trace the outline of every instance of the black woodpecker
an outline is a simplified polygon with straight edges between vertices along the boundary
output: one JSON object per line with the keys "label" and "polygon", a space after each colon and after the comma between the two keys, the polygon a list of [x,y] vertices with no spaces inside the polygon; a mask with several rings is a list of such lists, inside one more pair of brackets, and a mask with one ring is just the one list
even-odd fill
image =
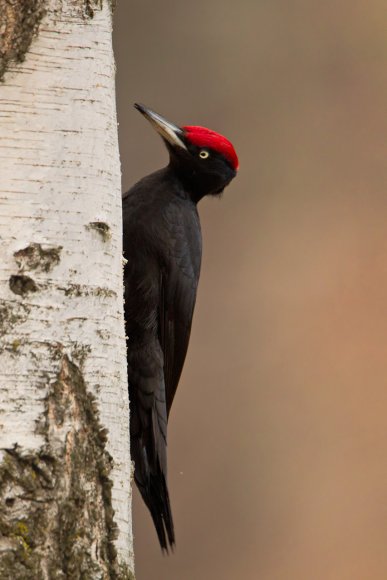
{"label": "black woodpecker", "polygon": [[125,318],[127,342],[127,366],[131,415],[130,420],[131,453],[135,466],[134,478],[145,503],[150,511],[162,550],[168,551],[176,542],[167,484],[167,421],[187,353],[200,271],[202,248],[201,232],[197,204],[206,195],[218,196],[235,176],[238,168],[238,159],[233,146],[225,137],[201,126],[177,126],[142,105],[136,104],[137,108],[161,136],[169,152],[170,159],[168,166],[141,179],[123,197],[123,247],[125,260],[124,277]]}

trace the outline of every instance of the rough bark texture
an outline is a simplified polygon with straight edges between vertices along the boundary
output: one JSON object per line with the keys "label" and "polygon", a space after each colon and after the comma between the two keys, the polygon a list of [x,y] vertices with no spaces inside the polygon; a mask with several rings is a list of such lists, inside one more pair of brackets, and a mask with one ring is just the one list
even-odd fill
{"label": "rough bark texture", "polygon": [[41,577],[52,578],[102,577],[111,578],[119,577],[114,542],[117,532],[113,519],[111,496],[111,474],[112,460],[105,448],[107,433],[100,423],[95,398],[87,392],[82,374],[77,365],[71,362],[59,346],[53,348],[52,356],[58,358],[59,372],[57,380],[51,384],[44,402],[44,413],[36,428],[45,441],[37,452],[24,452],[18,446],[5,450],[0,468],[0,491],[3,507],[0,520],[2,556],[0,560],[0,578],[6,578],[12,570],[12,577],[37,579]]}
{"label": "rough bark texture", "polygon": [[6,70],[2,85],[0,107],[1,138],[0,227],[0,577],[17,579],[54,578],[89,579],[132,578],[133,564],[130,507],[130,465],[122,294],[120,175],[115,107],[110,4],[77,0],[37,2],[0,0],[2,43],[0,49],[0,74]]}

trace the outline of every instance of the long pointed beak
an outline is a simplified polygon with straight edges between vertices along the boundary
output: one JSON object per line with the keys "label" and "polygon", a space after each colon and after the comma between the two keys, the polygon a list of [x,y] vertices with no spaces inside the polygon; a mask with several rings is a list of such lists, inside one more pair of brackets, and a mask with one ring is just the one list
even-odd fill
{"label": "long pointed beak", "polygon": [[184,133],[178,126],[168,121],[158,114],[142,105],[137,103],[133,104],[137,110],[139,110],[155,129],[170,145],[188,150],[186,146],[180,137],[182,137]]}

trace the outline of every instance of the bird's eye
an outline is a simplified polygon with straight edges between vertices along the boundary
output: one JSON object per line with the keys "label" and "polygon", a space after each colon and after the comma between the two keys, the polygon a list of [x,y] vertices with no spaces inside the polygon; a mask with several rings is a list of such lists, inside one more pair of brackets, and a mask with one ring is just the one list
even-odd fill
{"label": "bird's eye", "polygon": [[207,159],[209,156],[209,152],[206,150],[201,150],[199,153],[200,158],[205,159]]}

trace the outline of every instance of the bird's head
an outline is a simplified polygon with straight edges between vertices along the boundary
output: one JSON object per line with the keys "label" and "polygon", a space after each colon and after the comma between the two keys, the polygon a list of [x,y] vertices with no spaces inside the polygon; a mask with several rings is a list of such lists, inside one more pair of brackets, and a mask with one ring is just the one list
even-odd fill
{"label": "bird's head", "polygon": [[194,200],[198,202],[204,195],[219,195],[235,176],[239,166],[238,158],[232,144],[223,136],[209,129],[198,126],[185,126],[179,127],[163,118],[158,114],[139,104],[134,105],[142,113],[162,137],[169,151],[170,157],[170,166]]}

